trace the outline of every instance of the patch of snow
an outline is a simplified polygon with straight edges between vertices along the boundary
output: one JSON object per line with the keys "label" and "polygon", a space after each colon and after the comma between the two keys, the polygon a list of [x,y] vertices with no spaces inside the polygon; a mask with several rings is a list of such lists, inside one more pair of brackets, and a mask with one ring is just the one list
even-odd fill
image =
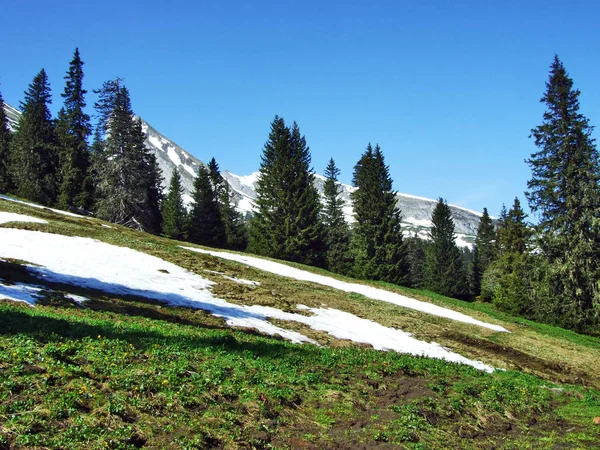
{"label": "patch of snow", "polygon": [[[295,343],[314,342],[302,334],[282,328],[268,322],[268,318],[299,322],[341,338],[370,344],[377,348],[433,357],[466,364],[489,372],[495,369],[480,362],[467,359],[436,344],[418,341],[408,334],[341,311],[321,308],[311,309],[312,316],[284,312],[279,309],[257,305],[251,306],[236,305],[214,297],[209,289],[214,283],[164,260],[127,248],[115,246],[87,238],[73,237],[14,229],[0,229],[0,256],[30,261],[46,267],[29,266],[28,270],[48,281],[88,288],[118,295],[135,295],[158,300],[174,305],[201,309],[224,319],[228,325],[253,328],[266,334],[279,335]],[[12,298],[22,296],[23,287],[16,293],[10,291]],[[28,293],[30,300],[32,291],[24,290]]]}
{"label": "patch of snow", "polygon": [[345,282],[292,267],[279,263],[250,256],[181,246],[185,249],[209,255],[242,263],[268,272],[298,280],[312,282],[344,291],[357,293],[375,300],[383,301],[437,316],[484,327],[495,331],[508,332],[505,328],[475,319],[467,315],[429,303],[423,302],[388,291],[360,284]]}
{"label": "patch of snow", "polygon": [[66,215],[67,216],[81,218],[86,218],[84,216],[69,212],[50,208],[40,205],[19,200],[13,198],[5,195],[0,195],[0,199],[6,200],[25,205],[34,207],[40,209],[44,209],[49,210],[58,214]]}
{"label": "patch of snow", "polygon": [[180,158],[175,149],[171,144],[167,148],[168,156],[170,160],[174,163],[176,167],[180,166],[182,163]]}
{"label": "patch of snow", "polygon": [[37,223],[46,224],[49,223],[45,220],[30,216],[14,213],[0,211],[0,224],[11,222],[22,222]]}
{"label": "patch of snow", "polygon": [[89,298],[82,296],[74,294],[65,294],[64,296],[74,301],[80,305],[85,302],[89,301]]}
{"label": "patch of snow", "polygon": [[38,286],[19,283],[12,285],[5,284],[0,281],[0,299],[22,302],[29,304],[29,305],[34,306],[42,290],[42,288]]}

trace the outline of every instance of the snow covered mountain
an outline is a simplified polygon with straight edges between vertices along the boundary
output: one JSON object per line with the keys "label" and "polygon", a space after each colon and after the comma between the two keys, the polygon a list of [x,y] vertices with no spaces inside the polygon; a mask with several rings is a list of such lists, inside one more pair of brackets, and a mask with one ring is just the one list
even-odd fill
{"label": "snow covered mountain", "polygon": [[[142,119],[142,128],[146,136],[146,146],[155,153],[164,178],[163,186],[166,188],[174,170],[177,169],[182,179],[182,185],[184,189],[184,202],[189,206],[195,176],[200,165],[205,164],[184,149],[163,135]],[[404,229],[406,234],[416,234],[423,238],[427,237],[427,233],[431,225],[430,219],[437,200],[429,199],[405,194],[397,193],[398,206],[402,212]],[[222,174],[232,189],[238,210],[246,216],[251,215],[255,206],[256,196],[256,184],[258,172],[244,176],[234,174],[226,170],[222,170]],[[457,236],[457,244],[464,246],[471,246],[476,234],[481,214],[458,206],[449,205],[455,224]],[[345,203],[344,211],[347,219],[350,223],[354,220],[350,194],[356,188],[342,183],[342,197]],[[18,110],[5,103],[5,109],[9,118],[11,128],[14,130],[20,114]],[[322,196],[325,178],[317,174],[315,178],[315,184]]]}

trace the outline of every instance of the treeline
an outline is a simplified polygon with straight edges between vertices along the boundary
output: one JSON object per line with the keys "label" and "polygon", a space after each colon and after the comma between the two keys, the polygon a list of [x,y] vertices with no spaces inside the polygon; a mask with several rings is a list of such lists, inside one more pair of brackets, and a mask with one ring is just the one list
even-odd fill
{"label": "treeline", "polygon": [[105,220],[152,233],[203,244],[236,249],[245,249],[247,239],[245,225],[231,203],[231,194],[214,158],[208,167],[200,167],[189,215],[181,199],[182,189],[178,171],[174,171],[166,198],[162,191],[163,178],[154,153],[145,146],[141,120],[134,115],[128,90],[120,79],[106,81],[101,88],[94,91],[98,98],[94,105],[96,122],[93,127],[89,115],[85,112],[87,91],[83,87],[83,62],[77,48],[65,77],[64,103],[56,118],[52,118],[49,107],[52,102],[51,89],[44,68],[33,79],[20,106],[22,113],[14,134],[10,132],[2,98],[0,93],[0,193],[12,192],[17,196],[45,205],[91,213]]}
{"label": "treeline", "polygon": [[9,132],[4,109],[0,106],[0,190],[47,205],[88,210],[104,219],[157,234],[210,246],[229,248],[316,266],[344,275],[425,289],[447,296],[493,302],[499,308],[513,314],[586,332],[597,332],[600,321],[600,175],[597,152],[588,121],[579,111],[579,94],[559,59],[555,57],[542,101],[547,107],[542,124],[531,131],[538,149],[527,161],[533,171],[526,195],[531,210],[539,217],[538,225],[530,225],[517,197],[508,211],[504,206],[495,225],[484,207],[473,251],[456,246],[454,224],[448,204],[440,198],[433,212],[427,240],[403,234],[389,167],[379,146],[368,145],[354,167],[352,201],[354,220],[350,225],[345,219],[338,168],[332,158],[325,169],[324,194],[322,198],[315,187],[309,147],[296,122],[289,127],[282,118],[275,116],[261,158],[257,189],[257,208],[247,224],[236,210],[230,187],[224,179],[214,158],[197,172],[189,211],[183,206],[180,174],[175,169],[165,196],[161,189],[162,177],[154,155],[145,146],[141,123],[133,113],[128,91],[120,79],[108,81],[96,92],[96,126],[85,112],[82,63],[77,49],[65,78],[64,105],[53,120],[47,107],[51,101],[50,88],[44,70],[35,77],[21,105],[23,114],[14,135]]}

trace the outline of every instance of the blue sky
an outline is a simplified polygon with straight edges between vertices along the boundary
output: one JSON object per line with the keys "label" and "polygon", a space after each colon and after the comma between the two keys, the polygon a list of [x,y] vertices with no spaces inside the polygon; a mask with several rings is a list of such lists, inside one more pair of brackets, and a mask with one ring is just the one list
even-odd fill
{"label": "blue sky", "polygon": [[594,126],[600,122],[600,5],[594,1],[311,1],[202,1],[144,2],[6,1],[0,6],[4,43],[0,58],[0,89],[6,102],[17,107],[34,75],[43,67],[49,76],[54,96],[53,112],[60,108],[64,76],[76,45],[84,60],[89,107],[93,102],[92,89],[117,76],[123,78],[131,93],[133,109],[159,131],[205,162],[214,155],[222,168],[244,176],[256,170],[275,113],[298,124],[310,147],[315,172],[322,173],[330,156],[336,160],[343,182],[351,182],[353,167],[369,142],[381,144],[397,191],[432,198],[444,197],[451,203],[480,211],[485,205],[493,215],[516,196],[522,198],[530,172],[524,160],[536,149],[528,134],[541,120],[544,108],[540,101],[554,53],[558,54],[580,91],[581,111]]}

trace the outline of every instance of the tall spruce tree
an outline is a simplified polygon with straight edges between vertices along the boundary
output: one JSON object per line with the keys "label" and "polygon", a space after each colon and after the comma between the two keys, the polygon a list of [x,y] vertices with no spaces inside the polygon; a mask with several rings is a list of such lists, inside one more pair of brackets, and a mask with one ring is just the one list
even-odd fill
{"label": "tall spruce tree", "polygon": [[222,220],[218,194],[213,185],[211,179],[211,174],[208,168],[200,166],[194,182],[194,189],[192,193],[192,204],[188,219],[187,236],[190,241],[199,244],[214,247],[224,247],[226,243],[226,234],[225,225]]}
{"label": "tall spruce tree", "polygon": [[350,251],[350,229],[344,217],[343,208],[344,202],[341,196],[342,189],[338,181],[338,176],[341,172],[336,166],[332,157],[329,162],[325,170],[324,195],[325,199],[322,211],[322,220],[325,228],[326,238],[326,246],[325,267],[330,271],[342,274],[349,274],[353,263]]}
{"label": "tall spruce tree", "polygon": [[527,199],[531,210],[539,216],[538,233],[538,244],[553,273],[551,290],[563,306],[561,314],[564,325],[582,331],[600,321],[600,295],[598,283],[600,272],[600,182],[599,158],[589,122],[579,111],[579,90],[573,88],[573,83],[559,58],[555,55],[544,95],[541,100],[546,106],[542,124],[531,130],[538,150],[527,161],[532,171],[532,177],[528,183]]}
{"label": "tall spruce tree", "polygon": [[51,91],[46,73],[43,68],[34,78],[25,94],[25,100],[21,103],[22,115],[19,121],[18,128],[11,142],[9,164],[11,178],[15,184],[15,193],[19,196],[46,205],[54,205],[57,197],[57,171],[58,161],[56,151],[56,139],[54,126],[48,104],[51,104]]}
{"label": "tall spruce tree", "polygon": [[173,172],[170,182],[168,192],[162,206],[163,219],[162,222],[163,227],[161,232],[167,237],[180,240],[184,238],[184,234],[186,223],[187,213],[182,200],[183,190],[181,183],[181,178],[176,168]]}
{"label": "tall spruce tree", "polygon": [[424,284],[427,289],[445,296],[456,297],[463,297],[467,292],[467,281],[461,254],[455,242],[455,228],[450,209],[444,199],[440,198],[432,214],[432,226],[429,233],[430,242],[426,249],[424,269]]}
{"label": "tall spruce tree", "polygon": [[407,258],[407,250],[403,240],[401,228],[401,211],[396,208],[396,195],[392,188],[392,180],[389,174],[389,168],[385,163],[384,157],[378,145],[373,149],[369,143],[365,152],[354,167],[353,184],[358,188],[352,195],[354,210],[356,221],[353,228],[352,245],[355,262],[353,272],[358,278],[377,280],[398,284],[404,284],[408,282],[409,270]]}
{"label": "tall spruce tree", "polygon": [[[159,233],[161,229],[161,220],[160,203],[162,199],[161,190],[161,173],[154,154],[145,147],[141,121],[133,116],[128,89],[117,80],[105,82],[102,89],[98,91],[100,97],[96,105],[100,115],[98,137],[101,141],[94,144],[99,154],[95,159],[98,182],[96,193],[96,202],[97,214],[103,219],[153,233]],[[106,138],[102,141],[102,132]]]}
{"label": "tall spruce tree", "polygon": [[64,107],[59,111],[57,123],[58,153],[60,166],[59,177],[60,186],[59,187],[58,206],[65,208],[73,205],[84,208],[89,208],[91,200],[91,181],[88,176],[90,164],[90,157],[87,139],[91,133],[90,117],[85,112],[85,96],[87,92],[83,87],[83,62],[80,57],[79,51],[76,47],[68,72],[65,77],[66,83],[64,91],[61,95],[64,99]]}
{"label": "tall spruce tree", "polygon": [[316,266],[322,266],[324,262],[325,244],[324,230],[320,217],[320,204],[318,192],[313,184],[314,176],[310,167],[310,153],[304,137],[300,133],[298,126],[295,122],[291,129],[286,126],[284,120],[276,116],[272,123],[268,141],[264,147],[257,186],[257,210],[250,224],[249,233],[249,250],[256,253]]}
{"label": "tall spruce tree", "polygon": [[473,295],[479,296],[481,292],[481,281],[484,273],[497,255],[496,248],[496,233],[494,225],[489,215],[487,208],[484,208],[482,216],[480,220],[475,241],[473,260],[472,279]]}
{"label": "tall spruce tree", "polygon": [[6,193],[11,187],[9,176],[9,152],[11,137],[11,132],[8,125],[8,119],[5,111],[3,98],[0,91],[0,193]]}

